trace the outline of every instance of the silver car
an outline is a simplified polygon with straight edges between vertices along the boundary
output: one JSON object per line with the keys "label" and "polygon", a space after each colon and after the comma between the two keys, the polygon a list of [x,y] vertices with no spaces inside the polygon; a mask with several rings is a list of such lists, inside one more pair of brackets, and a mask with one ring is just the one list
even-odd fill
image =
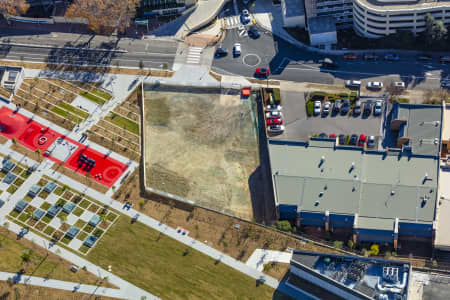
{"label": "silver car", "polygon": [[268,131],[271,133],[279,133],[284,132],[285,128],[284,125],[272,125],[268,127]]}
{"label": "silver car", "polygon": [[281,111],[282,107],[279,105],[268,105],[265,107],[266,111]]}
{"label": "silver car", "polygon": [[375,103],[374,109],[374,113],[372,113],[376,116],[381,114],[382,113],[382,109],[383,101],[381,100],[377,100]]}
{"label": "silver car", "polygon": [[331,102],[329,101],[325,101],[327,102],[324,102],[322,111],[323,115],[328,115],[330,111],[331,106]]}

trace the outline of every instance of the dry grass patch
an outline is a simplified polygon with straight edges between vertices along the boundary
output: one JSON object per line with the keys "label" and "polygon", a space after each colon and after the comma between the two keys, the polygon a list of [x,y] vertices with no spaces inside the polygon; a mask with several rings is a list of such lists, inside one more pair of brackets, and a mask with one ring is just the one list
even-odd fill
{"label": "dry grass patch", "polygon": [[84,300],[88,299],[103,300],[114,300],[118,298],[105,297],[103,296],[93,296],[90,294],[86,294],[75,292],[43,287],[35,286],[27,284],[15,284],[12,286],[8,285],[6,282],[0,281],[1,297],[2,300],[13,300],[17,299],[36,300],[40,300],[44,299],[49,300]]}
{"label": "dry grass patch", "polygon": [[286,274],[289,270],[290,264],[286,263],[272,262],[265,265],[264,266],[263,272],[268,275],[280,281],[281,281]]}
{"label": "dry grass patch", "polygon": [[75,180],[83,183],[95,190],[102,193],[106,193],[108,191],[108,187],[96,182],[92,179],[86,177],[76,172],[62,166],[58,164],[53,164],[52,169],[57,171],[58,172]]}

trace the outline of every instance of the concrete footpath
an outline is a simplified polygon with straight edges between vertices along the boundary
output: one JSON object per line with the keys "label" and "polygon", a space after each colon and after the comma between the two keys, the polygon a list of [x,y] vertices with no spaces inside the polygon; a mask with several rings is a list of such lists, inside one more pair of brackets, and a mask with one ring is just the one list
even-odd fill
{"label": "concrete footpath", "polygon": [[119,298],[123,298],[122,292],[118,289],[108,288],[72,282],[51,279],[39,277],[24,275],[20,275],[16,273],[0,272],[0,280],[6,281],[10,278],[17,284],[25,284],[35,286],[58,289],[63,290],[88,294],[93,295],[101,295],[106,297]]}
{"label": "concrete footpath", "polygon": [[286,252],[270,250],[262,249],[256,249],[249,258],[246,263],[246,265],[258,270],[259,271],[263,271],[264,265],[268,263],[273,262],[284,263],[289,264],[292,256],[292,252]]}

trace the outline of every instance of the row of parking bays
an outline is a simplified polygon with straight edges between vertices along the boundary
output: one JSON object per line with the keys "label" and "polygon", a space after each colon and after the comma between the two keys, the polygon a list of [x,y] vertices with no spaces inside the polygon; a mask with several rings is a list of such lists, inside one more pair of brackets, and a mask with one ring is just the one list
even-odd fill
{"label": "row of parking bays", "polygon": [[332,102],[330,101],[325,101],[323,102],[318,100],[314,101],[313,112],[313,116],[320,116],[325,117],[329,115],[335,116],[339,114],[343,116],[349,114],[349,115],[358,116],[362,113],[363,117],[369,117],[372,113],[374,117],[375,116],[380,116],[382,112],[383,104],[384,101],[379,99],[377,100],[367,100],[363,102],[360,100],[356,100],[353,105],[349,99],[345,99],[343,100],[337,99]]}
{"label": "row of parking bays", "polygon": [[376,140],[375,136],[367,136],[363,134],[358,135],[356,134],[347,135],[345,134],[341,134],[337,135],[333,133],[328,135],[325,133],[321,133],[321,134],[313,136],[313,137],[317,137],[323,139],[336,139],[338,144],[341,145],[346,145],[363,147],[365,146],[368,148],[374,148],[376,144]]}

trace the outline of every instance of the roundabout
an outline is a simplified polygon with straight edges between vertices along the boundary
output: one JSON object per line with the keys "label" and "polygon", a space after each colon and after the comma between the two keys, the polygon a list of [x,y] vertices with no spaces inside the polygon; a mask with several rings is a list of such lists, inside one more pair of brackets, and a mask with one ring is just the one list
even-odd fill
{"label": "roundabout", "polygon": [[256,54],[248,54],[244,56],[242,60],[243,60],[243,64],[244,64],[249,67],[254,67],[260,64],[261,62],[261,58]]}

